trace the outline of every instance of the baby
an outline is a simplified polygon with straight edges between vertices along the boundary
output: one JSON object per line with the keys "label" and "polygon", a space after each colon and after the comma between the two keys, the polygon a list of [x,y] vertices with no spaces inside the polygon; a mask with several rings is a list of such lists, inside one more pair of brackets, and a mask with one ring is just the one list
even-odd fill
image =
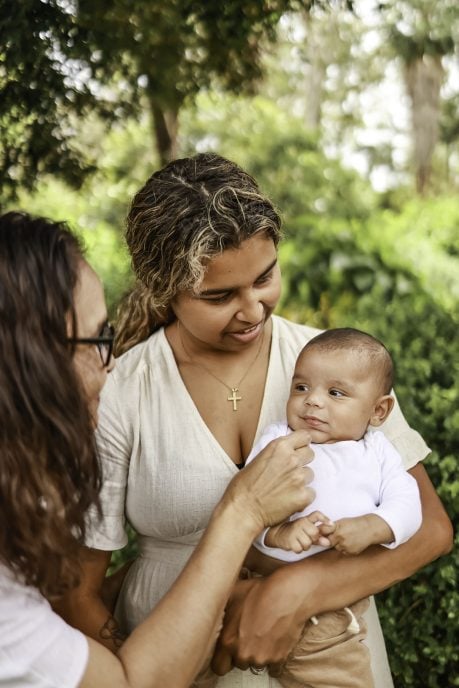
{"label": "baby", "polygon": [[[310,431],[315,458],[310,465],[314,473],[315,500],[304,512],[295,514],[286,522],[265,530],[253,544],[263,555],[286,562],[293,562],[331,547],[350,555],[357,555],[372,544],[394,548],[406,541],[419,529],[422,519],[421,507],[417,483],[405,470],[400,456],[381,431],[372,430],[385,422],[395,402],[390,393],[393,385],[393,364],[389,353],[382,343],[366,333],[350,328],[326,330],[308,342],[297,358],[287,405],[287,420],[269,426],[251,452],[248,462],[272,439],[303,427]],[[314,617],[306,626],[302,638],[277,678],[284,688],[346,687],[369,688],[373,685],[369,653],[362,641],[365,636],[365,624],[361,616],[370,602],[366,599],[344,609]]]}

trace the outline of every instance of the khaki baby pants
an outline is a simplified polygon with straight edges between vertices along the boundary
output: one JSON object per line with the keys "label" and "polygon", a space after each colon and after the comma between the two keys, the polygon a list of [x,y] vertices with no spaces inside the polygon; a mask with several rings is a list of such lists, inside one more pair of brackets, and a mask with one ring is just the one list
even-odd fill
{"label": "khaki baby pants", "polygon": [[362,641],[366,634],[366,627],[362,615],[368,607],[369,603],[368,599],[364,599],[348,608],[322,614],[307,623],[300,640],[276,677],[284,688],[373,688],[374,684],[370,666],[370,653]]}
{"label": "khaki baby pants", "polygon": [[[302,634],[296,646],[282,667],[269,669],[270,674],[277,679],[284,688],[373,688],[374,684],[370,664],[370,653],[363,641],[366,634],[366,624],[362,617],[369,605],[369,599],[364,599],[349,607],[319,615],[306,623]],[[215,688],[219,678],[210,670],[210,656],[203,669],[189,688]]]}

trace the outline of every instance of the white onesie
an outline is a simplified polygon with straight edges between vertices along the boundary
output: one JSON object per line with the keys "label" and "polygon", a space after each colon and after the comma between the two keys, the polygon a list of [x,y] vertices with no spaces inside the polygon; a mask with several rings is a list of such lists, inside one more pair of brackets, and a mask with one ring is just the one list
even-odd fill
{"label": "white onesie", "polygon": [[[420,528],[422,521],[422,510],[417,482],[404,468],[400,455],[382,432],[369,430],[359,441],[350,440],[327,444],[310,444],[315,456],[309,465],[315,474],[311,486],[316,492],[315,500],[303,511],[293,514],[290,521],[319,510],[331,520],[373,513],[383,518],[393,531],[395,540],[386,547],[394,548],[406,541]],[[270,556],[288,562],[296,561],[323,551],[324,547],[315,545],[300,554],[264,545],[265,529],[254,543],[257,549]],[[271,440],[288,434],[290,430],[285,422],[279,422],[268,426],[248,457],[247,462],[251,461]]]}

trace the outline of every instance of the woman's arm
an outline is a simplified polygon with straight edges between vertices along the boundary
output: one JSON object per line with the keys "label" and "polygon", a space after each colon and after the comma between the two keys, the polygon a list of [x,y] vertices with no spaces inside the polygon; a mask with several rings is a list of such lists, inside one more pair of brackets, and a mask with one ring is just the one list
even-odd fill
{"label": "woman's arm", "polygon": [[145,622],[135,629],[119,650],[117,657],[97,642],[90,641],[89,662],[80,688],[111,688],[115,685],[124,688],[134,686],[139,688],[173,686],[177,688],[184,688],[190,684],[206,658],[207,641],[223,612],[225,602],[243,560],[245,552],[259,529],[259,524],[242,513],[242,505],[226,505],[218,507],[202,540],[189,562],[169,592],[161,601]]}
{"label": "woman's arm", "polygon": [[[406,543],[392,550],[379,546],[374,546],[357,556],[347,556],[333,550],[281,567],[272,566],[274,572],[266,578],[258,578],[238,583],[225,612],[225,621],[213,663],[214,670],[221,674],[226,673],[234,665],[243,668],[251,664],[261,666],[284,661],[298,639],[306,620],[317,614],[347,606],[364,597],[379,592],[408,577],[422,567],[440,556],[449,552],[452,546],[452,527],[447,515],[423,466],[419,463],[410,472],[418,483],[422,505],[423,519],[421,529]],[[243,644],[239,645],[239,638],[244,638]]]}
{"label": "woman's arm", "polygon": [[59,600],[52,603],[53,609],[69,624],[105,646],[113,652],[117,652],[121,646],[125,638],[112,614],[112,610],[105,604],[102,594],[102,589],[108,567],[110,563],[111,552],[81,547],[80,563],[81,573],[79,585]]}
{"label": "woman's arm", "polygon": [[[80,688],[161,688],[172,685],[176,688],[187,688],[202,665],[208,650],[209,637],[216,629],[223,612],[227,599],[252,540],[263,527],[274,525],[311,503],[315,493],[306,485],[312,480],[312,471],[304,465],[313,457],[308,445],[310,438],[307,432],[300,431],[274,441],[245,469],[233,478],[220,502],[215,509],[207,529],[185,568],[169,591],[143,623],[134,630],[115,655],[100,643],[89,639],[89,657]],[[86,564],[86,571],[92,570],[92,575],[83,575],[83,588],[86,592],[86,610],[90,607],[89,601],[97,590],[109,557],[108,553],[93,552]],[[79,614],[79,626],[84,622],[83,614]]]}

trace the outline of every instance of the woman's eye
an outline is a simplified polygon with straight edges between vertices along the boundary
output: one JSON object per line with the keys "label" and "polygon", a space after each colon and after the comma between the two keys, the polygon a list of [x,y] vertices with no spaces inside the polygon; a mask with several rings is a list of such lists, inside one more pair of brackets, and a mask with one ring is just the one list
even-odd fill
{"label": "woman's eye", "polygon": [[216,304],[222,303],[230,299],[231,295],[230,293],[227,293],[216,296],[210,297],[203,297],[202,300],[209,303]]}
{"label": "woman's eye", "polygon": [[272,272],[270,272],[265,275],[262,276],[256,280],[255,284],[258,285],[264,284],[268,282],[272,279]]}

